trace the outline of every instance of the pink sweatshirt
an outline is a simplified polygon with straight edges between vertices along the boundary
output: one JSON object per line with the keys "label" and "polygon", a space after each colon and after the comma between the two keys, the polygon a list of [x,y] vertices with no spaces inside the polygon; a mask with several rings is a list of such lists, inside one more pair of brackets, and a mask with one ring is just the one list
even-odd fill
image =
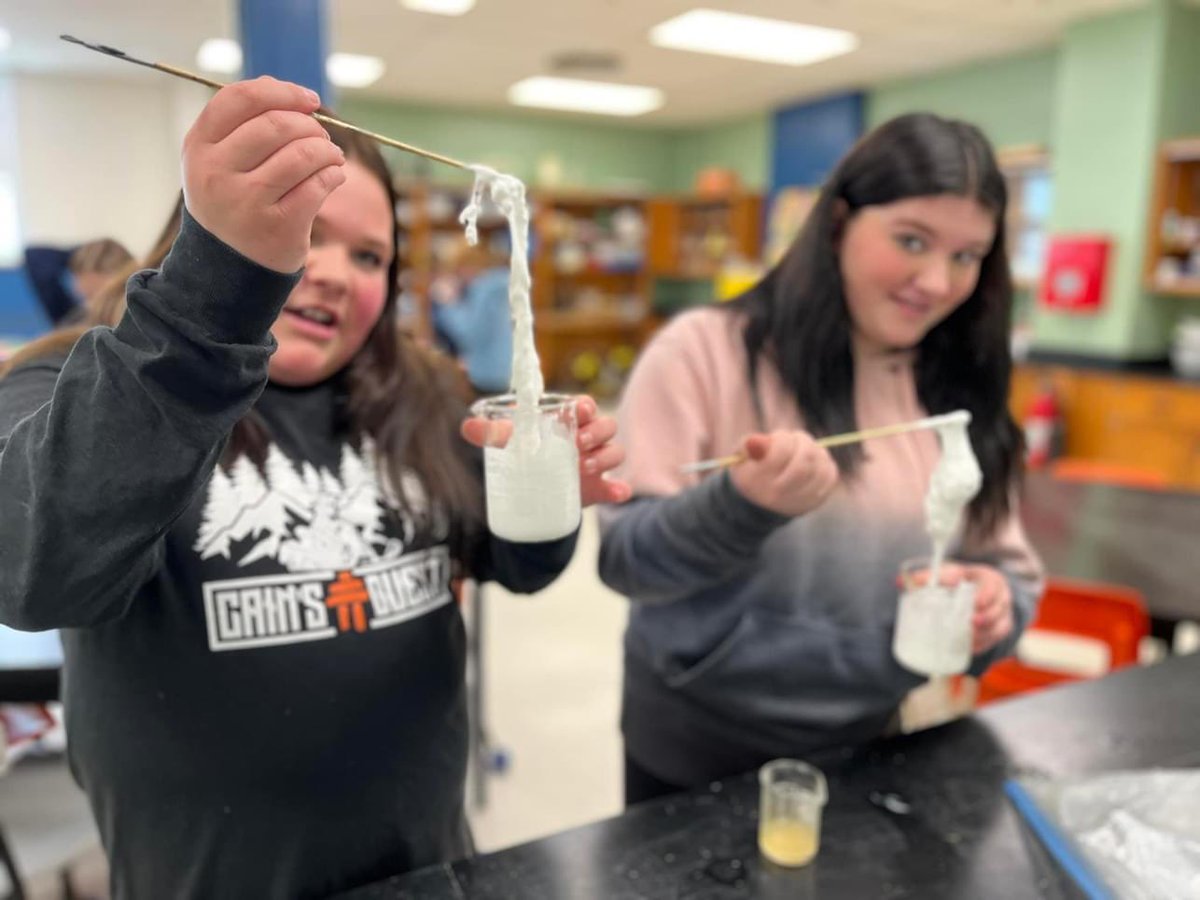
{"label": "pink sweatshirt", "polygon": [[[623,726],[629,753],[645,768],[669,782],[687,784],[749,768],[762,759],[874,736],[884,729],[905,693],[923,680],[895,663],[890,648],[897,598],[896,577],[902,560],[930,554],[922,507],[929,476],[941,452],[935,432],[922,431],[867,443],[867,458],[851,481],[840,483],[823,507],[791,520],[758,507],[737,494],[727,474],[681,475],[682,464],[737,451],[745,433],[761,430],[748,382],[741,316],[726,309],[706,308],[680,315],[658,334],[639,359],[617,413],[627,461],[621,474],[634,486],[634,501],[602,510],[601,578],[634,601],[627,636]],[[1002,570],[1013,590],[1017,629],[1011,639],[973,662],[975,673],[1010,651],[1043,589],[1041,566],[1013,515],[987,541],[955,542],[952,557],[987,562]],[[927,416],[916,395],[912,354],[855,359],[855,404],[858,427],[868,428]],[[758,382],[766,430],[804,428],[800,411],[772,365],[760,361]]]}

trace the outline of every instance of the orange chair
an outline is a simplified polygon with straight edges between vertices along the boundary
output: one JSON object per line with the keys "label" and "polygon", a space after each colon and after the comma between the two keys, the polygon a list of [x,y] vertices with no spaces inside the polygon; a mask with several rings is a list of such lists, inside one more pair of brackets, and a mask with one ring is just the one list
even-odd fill
{"label": "orange chair", "polygon": [[1064,481],[1113,484],[1118,486],[1154,490],[1166,490],[1169,486],[1169,480],[1163,471],[1103,461],[1067,457],[1053,461],[1050,470],[1053,477]]}
{"label": "orange chair", "polygon": [[[1126,587],[1058,579],[1050,579],[1030,629],[1093,639],[1108,646],[1111,669],[1137,664],[1140,640],[1150,633],[1150,622],[1142,595],[1136,590]],[[1060,683],[1081,680],[1079,676],[1028,665],[1015,658],[1007,658],[994,664],[979,680],[978,705],[1023,692],[1039,690]]]}

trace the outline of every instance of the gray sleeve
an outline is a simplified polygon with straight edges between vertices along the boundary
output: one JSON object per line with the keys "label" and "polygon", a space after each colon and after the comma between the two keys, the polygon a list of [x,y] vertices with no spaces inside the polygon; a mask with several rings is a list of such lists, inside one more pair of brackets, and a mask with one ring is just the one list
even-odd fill
{"label": "gray sleeve", "polygon": [[61,367],[38,363],[15,371],[0,381],[0,622],[24,630],[85,626],[122,616],[136,592],[162,562],[164,534],[208,479],[233,425],[251,408],[265,384],[274,342],[269,330],[298,276],[275,273],[242,257],[185,215],[182,232],[160,270],[135,274],[127,288],[128,310],[116,328],[95,328],[83,335]]}
{"label": "gray sleeve", "polygon": [[670,497],[639,497],[623,505],[600,507],[601,539],[599,574],[606,585],[637,602],[664,603],[676,600],[726,580],[753,563],[764,540],[790,518],[767,511],[743,497],[733,485],[726,471]]}

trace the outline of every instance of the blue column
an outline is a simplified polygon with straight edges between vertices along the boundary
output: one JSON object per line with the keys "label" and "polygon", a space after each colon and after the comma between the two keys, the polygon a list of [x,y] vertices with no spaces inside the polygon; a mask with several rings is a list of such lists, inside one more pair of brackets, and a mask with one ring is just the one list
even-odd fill
{"label": "blue column", "polygon": [[334,98],[330,95],[325,73],[325,61],[327,54],[326,0],[238,0],[240,33],[243,56],[243,71],[246,78],[268,75],[300,84],[315,90],[327,105],[332,105]]}
{"label": "blue column", "polygon": [[862,93],[851,93],[780,109],[775,113],[772,170],[772,189],[776,191],[787,186],[818,186],[864,131],[864,106]]}

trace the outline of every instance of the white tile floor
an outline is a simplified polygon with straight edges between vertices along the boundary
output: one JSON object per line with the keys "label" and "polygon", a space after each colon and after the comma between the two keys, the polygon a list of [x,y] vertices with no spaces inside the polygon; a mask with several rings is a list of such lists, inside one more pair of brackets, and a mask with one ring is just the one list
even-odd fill
{"label": "white tile floor", "polygon": [[507,752],[511,763],[506,774],[488,777],[488,804],[481,810],[469,810],[478,848],[487,852],[618,813],[622,808],[622,769],[618,719],[621,671],[621,642],[628,601],[604,587],[596,575],[598,536],[593,513],[587,512],[575,558],[561,577],[547,589],[533,597],[513,596],[494,584],[485,588],[485,665],[486,723],[491,743]]}
{"label": "white tile floor", "polygon": [[[20,761],[0,780],[0,821],[21,872],[30,900],[55,900],[62,895],[60,872],[68,867],[72,872],[73,889],[79,897],[98,898],[106,895],[107,873],[96,830],[83,794],[73,782],[62,756],[43,758],[27,758]],[[0,894],[7,896],[7,880],[0,874]]]}

